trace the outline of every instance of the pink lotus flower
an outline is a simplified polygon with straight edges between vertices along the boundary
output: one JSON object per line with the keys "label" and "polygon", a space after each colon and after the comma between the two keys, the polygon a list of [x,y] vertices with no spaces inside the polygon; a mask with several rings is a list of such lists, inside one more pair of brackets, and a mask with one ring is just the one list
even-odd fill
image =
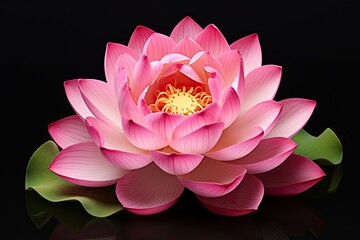
{"label": "pink lotus flower", "polygon": [[292,98],[279,101],[274,100],[281,78],[282,67],[274,65],[262,65],[262,54],[257,34],[248,35],[230,44],[215,25],[210,24],[203,29],[194,20],[187,16],[176,25],[169,37],[143,26],[138,26],[134,31],[127,46],[116,43],[108,43],[105,55],[105,66],[106,82],[94,79],[80,79],[68,80],[64,84],[67,97],[76,114],[57,121],[49,125],[49,133],[61,149],[48,168],[61,177],[75,184],[90,187],[106,186],[116,184],[116,195],[123,207],[133,213],[145,215],[159,213],[173,206],[186,188],[194,193],[201,204],[210,211],[223,215],[244,215],[257,209],[264,195],[291,195],[301,193],[315,184],[325,175],[319,166],[309,159],[292,153],[297,144],[290,138],[301,130],[313,113],[315,101],[299,98]]}

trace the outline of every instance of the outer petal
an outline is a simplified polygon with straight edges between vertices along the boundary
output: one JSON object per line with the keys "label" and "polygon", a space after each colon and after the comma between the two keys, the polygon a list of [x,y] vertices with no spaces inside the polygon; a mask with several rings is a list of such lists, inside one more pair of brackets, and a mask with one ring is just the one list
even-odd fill
{"label": "outer petal", "polygon": [[136,102],[143,91],[150,83],[152,81],[151,76],[151,65],[149,61],[147,56],[143,55],[144,56],[141,56],[137,62],[133,71],[133,78],[131,82],[129,83],[131,91],[131,94],[135,101]]}
{"label": "outer petal", "polygon": [[132,49],[140,56],[142,55],[144,45],[147,40],[154,32],[154,31],[144,26],[137,26],[131,36],[128,45],[128,47]]}
{"label": "outer petal", "polygon": [[[98,119],[90,117],[86,119],[87,126],[89,130],[96,142],[98,142],[100,148],[103,155],[110,161],[121,168],[126,169],[135,169],[146,166],[148,164],[152,161],[152,157],[148,153],[148,152],[137,148],[130,143],[127,139],[124,133],[119,129],[113,127],[104,123]],[[101,140],[96,141],[97,137]]]}
{"label": "outer petal", "polygon": [[179,42],[186,37],[188,37],[194,39],[202,30],[202,29],[191,17],[187,16],[181,20],[174,28],[171,33],[170,36],[175,42]]}
{"label": "outer petal", "polygon": [[242,108],[242,112],[246,112],[246,111],[260,102],[273,99],[278,89],[281,79],[282,69],[280,66],[270,65],[265,65],[255,69],[248,74],[245,79],[245,89],[243,103]]}
{"label": "outer petal", "polygon": [[178,176],[179,179],[183,185],[196,194],[201,196],[208,197],[217,197],[222,196],[230,192],[237,187],[243,178],[246,172],[246,169],[239,165],[233,165],[205,158],[196,169],[189,173],[184,175]]}
{"label": "outer petal", "polygon": [[233,123],[236,118],[238,117],[240,110],[240,100],[235,90],[230,86],[229,87],[225,89],[222,92],[220,100],[220,104],[222,107],[219,116],[219,121],[221,121],[225,123],[225,128],[226,128]]}
{"label": "outer petal", "polygon": [[231,192],[223,196],[219,197],[207,197],[197,196],[198,199],[203,206],[209,210],[217,214],[228,216],[238,216],[242,215],[247,214],[257,209],[261,202],[264,194],[264,188],[260,180],[255,177],[255,176],[247,174],[243,179],[239,185]]}
{"label": "outer petal", "polygon": [[239,78],[240,69],[242,66],[241,62],[242,60],[240,53],[238,50],[230,50],[232,51],[227,51],[219,55],[218,58],[219,61],[222,65],[224,69],[224,74],[223,79],[224,79],[227,86],[232,84],[236,79],[238,76]]}
{"label": "outer petal", "polygon": [[262,55],[260,43],[258,37],[259,36],[255,33],[250,35],[249,35],[242,38],[236,41],[230,45],[231,49],[238,50],[239,50],[243,59],[244,63],[244,72],[245,76],[254,69],[260,67],[262,63]]}
{"label": "outer petal", "polygon": [[91,137],[87,131],[86,125],[80,117],[76,115],[72,115],[49,124],[48,129],[49,133],[58,145],[62,148],[66,148],[72,145],[83,142],[88,142],[92,140]]}
{"label": "outer petal", "polygon": [[259,127],[253,127],[255,128],[235,130],[229,128],[224,131],[221,137],[217,143],[214,148],[205,153],[206,156],[217,160],[224,161],[229,161],[237,159],[242,157],[246,155],[252,151],[258,144],[261,140],[263,136],[263,130]]}
{"label": "outer petal", "polygon": [[79,85],[81,93],[85,102],[93,114],[98,118],[108,123],[116,126],[121,127],[121,118],[120,113],[118,109],[116,96],[115,95],[114,88],[108,84],[102,81],[98,80],[79,80]]}
{"label": "outer petal", "polygon": [[149,38],[145,44],[144,46],[143,53],[144,55],[148,56],[149,61],[161,60],[162,57],[172,52],[172,51],[176,44],[171,38],[165,35],[158,33],[153,33]]}
{"label": "outer petal", "polygon": [[155,163],[164,171],[170,174],[175,175],[179,175],[186,174],[194,170],[201,162],[204,156],[199,154],[184,154],[178,153],[172,152],[174,153],[168,153],[160,151],[150,151],[150,153],[153,158]]}
{"label": "outer petal", "polygon": [[149,114],[145,117],[146,126],[153,131],[157,133],[161,136],[165,138],[169,141],[171,141],[172,137],[173,131],[178,124],[182,121],[183,121],[185,117],[181,115],[177,114],[170,114],[163,112],[159,112],[155,113]]}
{"label": "outer petal", "polygon": [[83,120],[87,117],[90,116],[94,116],[85,103],[80,91],[79,84],[78,84],[80,79],[76,79],[72,80],[68,80],[64,82],[65,92],[68,99],[73,109],[79,117]]}
{"label": "outer petal", "polygon": [[292,195],[300,193],[308,189],[321,180],[325,175],[325,174],[322,170],[316,163],[311,160],[299,155],[291,154],[289,158],[278,167],[268,172],[257,175],[257,176],[263,183],[265,187],[265,194],[270,195],[282,196],[285,195]]}
{"label": "outer petal", "polygon": [[114,184],[122,176],[127,173],[127,171],[117,167],[105,159],[102,155],[98,147],[93,142],[86,142],[73,145],[63,150],[57,154],[49,167],[49,169],[61,177],[75,184],[83,186],[93,187],[108,186]]}
{"label": "outer petal", "polygon": [[116,186],[116,193],[119,200],[123,207],[129,211],[138,214],[144,215],[155,214],[164,211],[174,205],[182,193],[184,188],[175,176],[170,175],[164,172],[154,164],[151,164],[143,168],[131,171],[126,175],[120,178]]}
{"label": "outer petal", "polygon": [[266,139],[261,141],[255,149],[247,155],[237,160],[228,163],[234,164],[238,164],[244,166],[247,170],[249,174],[256,174],[268,171],[273,169],[279,165],[288,158],[287,157],[293,152],[297,144],[290,139],[286,138],[277,137],[273,138]]}
{"label": "outer petal", "polygon": [[297,98],[290,98],[292,99],[287,99],[279,101],[283,106],[283,108],[276,123],[269,133],[265,136],[266,138],[278,136],[284,137],[288,137],[290,138],[300,131],[310,118],[313,112],[316,105],[316,102],[312,100]]}
{"label": "outer petal", "polygon": [[230,47],[225,38],[220,31],[215,25],[211,24],[209,24],[203,31],[199,33],[199,34],[195,39],[196,42],[206,51],[208,51],[215,56],[218,56],[222,53],[230,50]]}
{"label": "outer petal", "polygon": [[186,135],[176,139],[171,142],[170,146],[176,150],[183,153],[202,154],[210,150],[218,141],[224,128],[224,123],[220,122],[219,123],[215,123],[204,126]]}
{"label": "outer petal", "polygon": [[109,84],[113,86],[114,80],[115,69],[115,65],[120,55],[124,54],[128,54],[134,58],[134,60],[138,58],[137,54],[130,48],[124,45],[116,43],[109,42],[106,47],[105,58],[104,64],[106,79]]}
{"label": "outer petal", "polygon": [[141,125],[136,123],[132,120],[125,117],[123,117],[123,121],[122,121],[124,133],[126,134],[128,140],[135,146],[141,149],[146,150],[154,150],[162,148],[166,146],[168,142],[166,138],[161,136],[155,132]]}
{"label": "outer petal", "polygon": [[203,51],[203,49],[192,39],[188,37],[186,37],[183,39],[174,47],[173,52],[175,53],[179,53],[190,58],[191,58],[198,52]]}

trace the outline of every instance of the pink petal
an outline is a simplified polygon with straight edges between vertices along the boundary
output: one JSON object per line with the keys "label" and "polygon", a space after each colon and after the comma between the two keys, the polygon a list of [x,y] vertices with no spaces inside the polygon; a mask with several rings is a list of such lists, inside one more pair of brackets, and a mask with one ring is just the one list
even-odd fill
{"label": "pink petal", "polygon": [[138,123],[142,124],[144,121],[144,117],[141,112],[130,93],[129,87],[127,82],[123,82],[123,83],[119,88],[117,91],[119,92],[118,95],[118,108],[121,115],[125,117],[133,120]]}
{"label": "pink petal", "polygon": [[64,149],[57,154],[49,167],[49,169],[64,179],[77,185],[92,187],[108,186],[116,183],[118,179],[128,172],[127,171],[117,167],[104,158],[101,153],[99,148],[93,142],[87,142],[74,145]]}
{"label": "pink petal", "polygon": [[116,126],[121,126],[121,117],[118,109],[116,96],[115,95],[114,88],[108,84],[102,81],[98,80],[88,80],[82,79],[84,80],[79,80],[79,86],[84,100],[87,105],[91,111],[95,116],[103,121],[107,122],[108,124],[112,124]]}
{"label": "pink petal", "polygon": [[154,160],[155,164],[161,168],[164,171],[170,174],[175,175],[181,175],[186,174],[194,170],[201,162],[204,156],[199,154],[183,154],[174,152],[170,153],[159,151],[150,151],[150,153]]}
{"label": "pink petal", "polygon": [[264,135],[268,133],[272,128],[278,119],[283,106],[281,103],[271,100],[267,100],[269,101],[264,101],[259,103],[253,107],[244,114],[239,116],[234,122],[231,126],[232,129],[243,128],[252,128],[258,126],[262,128],[264,132]]}
{"label": "pink petal", "polygon": [[213,148],[216,143],[220,137],[224,127],[224,123],[220,122],[219,123],[215,123],[204,126],[186,135],[176,139],[171,142],[170,145],[173,149],[183,153],[198,154],[202,154]]}
{"label": "pink petal", "polygon": [[127,139],[124,133],[119,129],[111,126],[103,122],[98,119],[90,117],[86,119],[87,126],[94,137],[93,138],[97,137],[101,140],[94,142],[98,142],[99,146],[103,155],[111,162],[123,169],[135,169],[146,166],[148,164],[152,161],[152,159],[148,152],[137,148],[130,143]]}
{"label": "pink petal", "polygon": [[214,103],[212,103],[203,110],[197,112],[183,119],[182,122],[177,125],[173,132],[172,138],[175,139],[191,133],[197,129],[204,126],[205,125],[213,123],[217,121],[218,115],[221,109],[220,108],[218,104]]}
{"label": "pink petal", "polygon": [[224,52],[229,51],[230,47],[225,38],[220,31],[215,25],[211,24],[210,24],[202,31],[199,34],[195,39],[196,42],[201,46],[203,50],[208,51],[215,56],[217,56]]}
{"label": "pink petal", "polygon": [[246,169],[239,165],[233,165],[205,158],[196,169],[189,173],[178,177],[182,184],[191,191],[198,195],[206,197],[217,197],[222,196],[230,192],[236,188],[239,184],[243,178],[246,172]]}
{"label": "pink petal", "polygon": [[66,148],[72,145],[83,142],[87,142],[91,141],[91,137],[87,131],[84,121],[77,115],[73,115],[68,117],[58,120],[48,125],[48,129],[49,133],[56,143],[62,148]]}
{"label": "pink petal", "polygon": [[243,179],[239,185],[231,192],[223,196],[219,197],[207,197],[197,196],[198,199],[203,206],[212,212],[220,215],[231,216],[239,216],[247,214],[253,211],[257,210],[263,198],[264,192],[264,188],[261,182],[255,176],[246,174]]}
{"label": "pink petal", "polygon": [[215,72],[209,77],[208,81],[208,85],[212,98],[213,102],[214,102],[218,103],[220,100],[220,96],[222,91],[225,87],[225,84],[223,80],[219,74]]}
{"label": "pink petal", "polygon": [[173,131],[178,124],[182,121],[183,121],[185,117],[181,115],[177,114],[170,114],[163,112],[159,112],[155,113],[149,114],[145,117],[146,126],[153,131],[157,133],[161,136],[165,138],[169,141],[171,141],[172,137]]}
{"label": "pink petal", "polygon": [[120,55],[125,54],[129,54],[132,58],[137,59],[138,57],[136,53],[130,48],[124,45],[116,43],[109,42],[106,46],[105,59],[104,64],[106,80],[109,84],[113,86],[114,83],[115,65]]}
{"label": "pink petal", "polygon": [[187,37],[194,39],[202,30],[202,29],[191,17],[187,16],[181,20],[174,28],[171,33],[170,36],[175,42],[179,42],[183,39]]}
{"label": "pink petal", "polygon": [[196,81],[194,82],[204,83],[203,81],[197,73],[191,66],[183,64],[184,65],[180,65],[179,69],[179,73],[180,72],[191,79],[192,80]]}
{"label": "pink petal", "polygon": [[68,80],[64,82],[65,92],[68,99],[73,109],[79,117],[84,121],[86,117],[90,116],[94,116],[85,103],[80,91],[79,84],[79,80],[81,79],[75,79],[73,80]]}
{"label": "pink petal", "polygon": [[128,45],[128,47],[132,49],[136,52],[138,56],[141,56],[142,54],[145,43],[150,36],[154,33],[154,31],[144,26],[137,26],[131,36]]}
{"label": "pink petal", "polygon": [[254,69],[260,67],[262,63],[262,55],[260,43],[258,37],[258,35],[254,33],[254,34],[249,35],[242,38],[238,40],[231,44],[230,43],[230,48],[234,50],[239,50],[243,59],[244,63],[244,74],[245,76]]}
{"label": "pink petal", "polygon": [[293,151],[297,145],[297,144],[290,139],[286,138],[277,137],[273,138],[266,139],[261,141],[254,150],[247,155],[237,160],[229,162],[232,164],[238,164],[244,166],[247,170],[249,174],[256,174],[265,172],[273,169],[281,164]]}
{"label": "pink petal", "polygon": [[265,187],[265,194],[270,195],[274,195],[278,196],[298,194],[308,189],[314,185],[322,179],[326,175],[322,170],[316,163],[311,160],[299,155],[291,154],[289,158],[276,168],[270,171],[257,175],[258,177],[263,183]]}
{"label": "pink petal", "polygon": [[203,49],[192,39],[188,37],[186,37],[183,39],[174,47],[173,52],[175,53],[179,53],[190,58],[191,58],[198,52],[203,51]]}
{"label": "pink petal", "polygon": [[312,100],[297,98],[292,98],[279,101],[283,106],[283,108],[276,123],[269,133],[265,137],[274,137],[278,136],[283,137],[288,137],[290,138],[300,131],[303,128],[310,118],[313,112],[316,105],[316,102]]}
{"label": "pink petal", "polygon": [[166,138],[161,136],[153,131],[137,123],[132,120],[125,117],[123,117],[123,119],[122,123],[124,132],[126,135],[128,140],[135,146],[141,149],[146,150],[154,150],[162,148],[166,146],[167,146],[168,142]]}
{"label": "pink petal", "polygon": [[131,94],[135,101],[136,102],[143,91],[150,83],[152,81],[151,76],[152,76],[151,71],[151,66],[147,56],[142,55],[136,64],[134,69],[133,72],[133,80],[129,83],[131,91]]}
{"label": "pink petal", "polygon": [[225,89],[222,92],[220,100],[221,110],[219,116],[219,121],[224,122],[225,124],[225,128],[226,128],[233,123],[236,118],[238,117],[240,110],[240,101],[236,91],[230,86]]}
{"label": "pink petal", "polygon": [[265,65],[255,69],[248,74],[245,79],[245,87],[244,98],[242,108],[242,112],[246,111],[260,102],[273,99],[278,89],[280,82],[282,72],[282,68],[280,66],[270,65]]}
{"label": "pink petal", "polygon": [[227,51],[219,55],[218,58],[219,61],[222,65],[224,70],[224,74],[223,79],[225,80],[225,84],[228,86],[232,84],[239,76],[241,65],[241,63],[242,59],[239,51],[237,50],[230,50],[232,51]]}
{"label": "pink petal", "polygon": [[147,56],[150,62],[152,61],[159,60],[164,56],[172,52],[172,51],[176,44],[171,38],[165,35],[158,33],[153,33],[146,42],[144,46],[143,54]]}
{"label": "pink petal", "polygon": [[215,147],[210,150],[205,155],[210,158],[222,161],[229,161],[237,159],[242,157],[246,155],[252,151],[258,144],[261,140],[263,136],[263,130],[259,127],[255,127],[250,129],[233,129],[227,128],[223,133],[221,137],[215,146]]}
{"label": "pink petal", "polygon": [[116,192],[118,199],[124,208],[133,213],[143,215],[155,214],[166,210],[175,204],[182,193],[184,188],[175,176],[170,175],[164,172],[154,164],[150,164],[143,168],[132,171],[120,178],[116,186]]}
{"label": "pink petal", "polygon": [[[130,82],[133,82],[134,77],[133,76],[133,71],[136,65],[137,61],[138,60],[136,60],[128,54],[127,55],[126,53],[119,56],[117,61],[115,65],[114,72],[114,85],[116,89],[116,85],[120,86],[122,82],[126,80]],[[126,75],[126,79],[121,79],[119,80],[124,80],[119,82],[118,77],[119,71],[123,71],[125,70]],[[119,73],[122,75],[125,73]]]}
{"label": "pink petal", "polygon": [[203,83],[207,83],[207,79],[208,77],[205,72],[204,70],[204,66],[210,66],[215,69],[217,73],[219,73],[221,77],[223,74],[223,67],[217,58],[216,58],[208,52],[207,51],[203,51],[195,54],[189,63],[190,66],[195,70],[202,80]]}

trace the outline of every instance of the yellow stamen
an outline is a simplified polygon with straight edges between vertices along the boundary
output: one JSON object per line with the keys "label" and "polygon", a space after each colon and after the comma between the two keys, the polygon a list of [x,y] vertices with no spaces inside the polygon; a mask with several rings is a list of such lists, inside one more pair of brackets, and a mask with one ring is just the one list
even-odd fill
{"label": "yellow stamen", "polygon": [[161,92],[160,91],[156,92],[156,96],[157,100],[154,104],[150,104],[149,107],[153,112],[161,112],[159,111],[175,114],[181,114],[185,116],[188,116],[194,113],[203,109],[212,102],[212,97],[205,92],[200,86],[187,88],[184,86],[181,88],[174,88],[171,84],[167,84],[165,90]]}

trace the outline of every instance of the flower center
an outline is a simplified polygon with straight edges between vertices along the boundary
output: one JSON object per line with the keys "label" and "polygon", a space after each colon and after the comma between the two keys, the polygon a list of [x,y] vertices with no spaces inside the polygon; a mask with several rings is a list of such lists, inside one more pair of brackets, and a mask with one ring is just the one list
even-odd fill
{"label": "flower center", "polygon": [[156,94],[156,101],[154,104],[150,104],[149,107],[153,112],[161,112],[159,111],[175,114],[181,114],[185,116],[188,116],[194,113],[203,109],[212,102],[212,97],[205,92],[200,86],[187,88],[184,86],[181,88],[174,88],[171,84],[167,84],[165,90],[161,92],[159,90]]}

